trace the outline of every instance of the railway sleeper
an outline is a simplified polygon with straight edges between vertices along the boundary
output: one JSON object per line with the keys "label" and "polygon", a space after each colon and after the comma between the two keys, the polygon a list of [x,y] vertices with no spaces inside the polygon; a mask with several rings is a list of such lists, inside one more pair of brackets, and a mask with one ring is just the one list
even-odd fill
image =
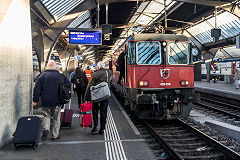
{"label": "railway sleeper", "polygon": [[168,134],[162,135],[164,134],[158,133],[164,138],[175,138],[175,139],[179,138],[183,139],[181,138],[187,138],[192,136],[192,134],[190,133],[181,134],[175,135],[170,133],[167,135]]}
{"label": "railway sleeper", "polygon": [[194,138],[181,138],[175,139],[169,138],[165,138],[163,139],[169,142],[174,142],[179,143],[183,141],[185,142],[188,141],[200,141],[200,139],[196,137],[192,137]]}
{"label": "railway sleeper", "polygon": [[[182,130],[177,130],[171,131],[171,134],[175,134],[186,133],[187,132],[186,129],[180,129]],[[159,130],[161,129],[156,129],[159,133],[164,134],[169,134],[169,131]]]}
{"label": "railway sleeper", "polygon": [[184,143],[178,144],[180,143],[176,144],[171,144],[172,147],[188,147],[186,146],[190,147],[194,146],[193,147],[195,146],[199,147],[200,146],[206,146],[206,143],[204,142],[199,142],[197,143],[188,144],[190,143]]}
{"label": "railway sleeper", "polygon": [[211,151],[211,152],[214,150],[216,150],[212,147],[197,147],[199,148],[191,149],[173,149],[179,153],[184,153],[182,154],[187,153],[192,153],[190,154],[194,153],[201,154]]}

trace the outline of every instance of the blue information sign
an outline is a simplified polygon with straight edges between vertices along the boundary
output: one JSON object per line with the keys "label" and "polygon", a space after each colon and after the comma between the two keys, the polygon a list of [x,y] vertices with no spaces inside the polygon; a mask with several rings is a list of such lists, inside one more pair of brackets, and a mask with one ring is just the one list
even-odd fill
{"label": "blue information sign", "polygon": [[76,44],[93,45],[101,45],[102,41],[102,36],[101,31],[81,31],[69,30],[69,44]]}

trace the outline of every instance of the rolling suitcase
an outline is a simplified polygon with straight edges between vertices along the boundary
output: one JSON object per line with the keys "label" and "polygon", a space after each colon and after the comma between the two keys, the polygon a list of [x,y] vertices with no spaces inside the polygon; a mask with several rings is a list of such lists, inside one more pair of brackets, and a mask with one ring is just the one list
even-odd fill
{"label": "rolling suitcase", "polygon": [[25,117],[21,117],[18,122],[16,130],[14,133],[14,138],[13,140],[15,149],[20,146],[30,146],[34,148],[35,149],[37,148],[39,140],[41,126],[41,122],[39,117],[35,116],[29,116]]}
{"label": "rolling suitcase", "polygon": [[61,127],[67,127],[71,128],[72,120],[73,112],[70,108],[71,102],[71,100],[70,98],[69,107],[68,109],[66,109],[64,108],[66,107],[64,103],[64,107],[61,112]]}
{"label": "rolling suitcase", "polygon": [[92,125],[92,104],[90,103],[84,103],[80,105],[79,118],[80,126],[83,127],[91,127]]}

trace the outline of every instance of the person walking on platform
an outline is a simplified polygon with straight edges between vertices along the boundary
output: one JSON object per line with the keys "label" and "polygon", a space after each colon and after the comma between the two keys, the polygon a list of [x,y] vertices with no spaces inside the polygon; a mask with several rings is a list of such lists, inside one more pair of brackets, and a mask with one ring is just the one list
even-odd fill
{"label": "person walking on platform", "polygon": [[78,105],[80,109],[80,105],[82,104],[82,101],[84,97],[83,97],[85,93],[87,85],[88,85],[88,80],[85,74],[81,69],[80,67],[77,67],[75,71],[75,74],[71,80],[71,82],[75,84],[76,86],[76,87],[75,91],[77,92],[78,100]]}
{"label": "person walking on platform", "polygon": [[[40,101],[41,104],[43,115],[42,125],[43,129],[43,134],[41,139],[42,141],[46,141],[49,133],[50,133],[50,128],[51,118],[53,121],[52,136],[52,140],[54,140],[60,138],[59,130],[60,128],[60,115],[61,107],[59,104],[59,89],[61,81],[61,73],[57,70],[58,68],[55,62],[56,61],[50,60],[46,69],[39,77],[34,88],[33,94],[33,98],[32,107],[36,107]],[[71,84],[69,80],[68,80],[66,76],[64,76],[64,83],[65,83],[71,86]]]}
{"label": "person walking on platform", "polygon": [[70,75],[69,81],[71,81],[74,75],[75,75],[75,71],[77,70],[73,70]]}
{"label": "person walking on platform", "polygon": [[[92,102],[93,121],[93,128],[91,131],[91,132],[95,132],[97,131],[98,121],[98,112],[100,108],[100,128],[98,133],[101,135],[104,133],[106,122],[107,114],[108,100],[109,102],[108,98],[97,102]],[[86,93],[85,94],[84,101],[90,101],[90,87],[101,83],[102,82],[106,82],[108,81],[108,85],[110,84],[110,80],[109,80],[111,76],[111,72],[109,72],[109,70],[104,69],[105,65],[104,62],[100,61],[97,65],[97,71],[94,72],[87,87]],[[107,79],[108,76],[108,80]],[[108,72],[108,75],[107,74]]]}
{"label": "person walking on platform", "polygon": [[239,89],[240,73],[239,69],[235,68],[234,80],[235,80],[236,89]]}
{"label": "person walking on platform", "polygon": [[91,71],[89,66],[87,66],[87,69],[85,71],[86,76],[88,80],[89,82],[92,74],[92,71]]}
{"label": "person walking on platform", "polygon": [[[73,77],[75,74],[76,69],[75,69],[71,72],[69,80],[71,82]],[[76,87],[76,86],[73,82],[72,87],[72,89],[74,92],[75,95]]]}

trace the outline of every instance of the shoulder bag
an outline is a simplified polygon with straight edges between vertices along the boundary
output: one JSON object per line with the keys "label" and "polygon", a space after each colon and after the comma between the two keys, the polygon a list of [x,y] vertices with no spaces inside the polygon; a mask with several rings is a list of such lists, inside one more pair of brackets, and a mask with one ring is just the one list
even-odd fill
{"label": "shoulder bag", "polygon": [[106,69],[107,82],[106,80],[106,82],[102,82],[97,85],[93,86],[90,87],[91,96],[91,100],[95,102],[98,102],[108,98],[111,96],[110,91],[108,84],[108,73]]}

